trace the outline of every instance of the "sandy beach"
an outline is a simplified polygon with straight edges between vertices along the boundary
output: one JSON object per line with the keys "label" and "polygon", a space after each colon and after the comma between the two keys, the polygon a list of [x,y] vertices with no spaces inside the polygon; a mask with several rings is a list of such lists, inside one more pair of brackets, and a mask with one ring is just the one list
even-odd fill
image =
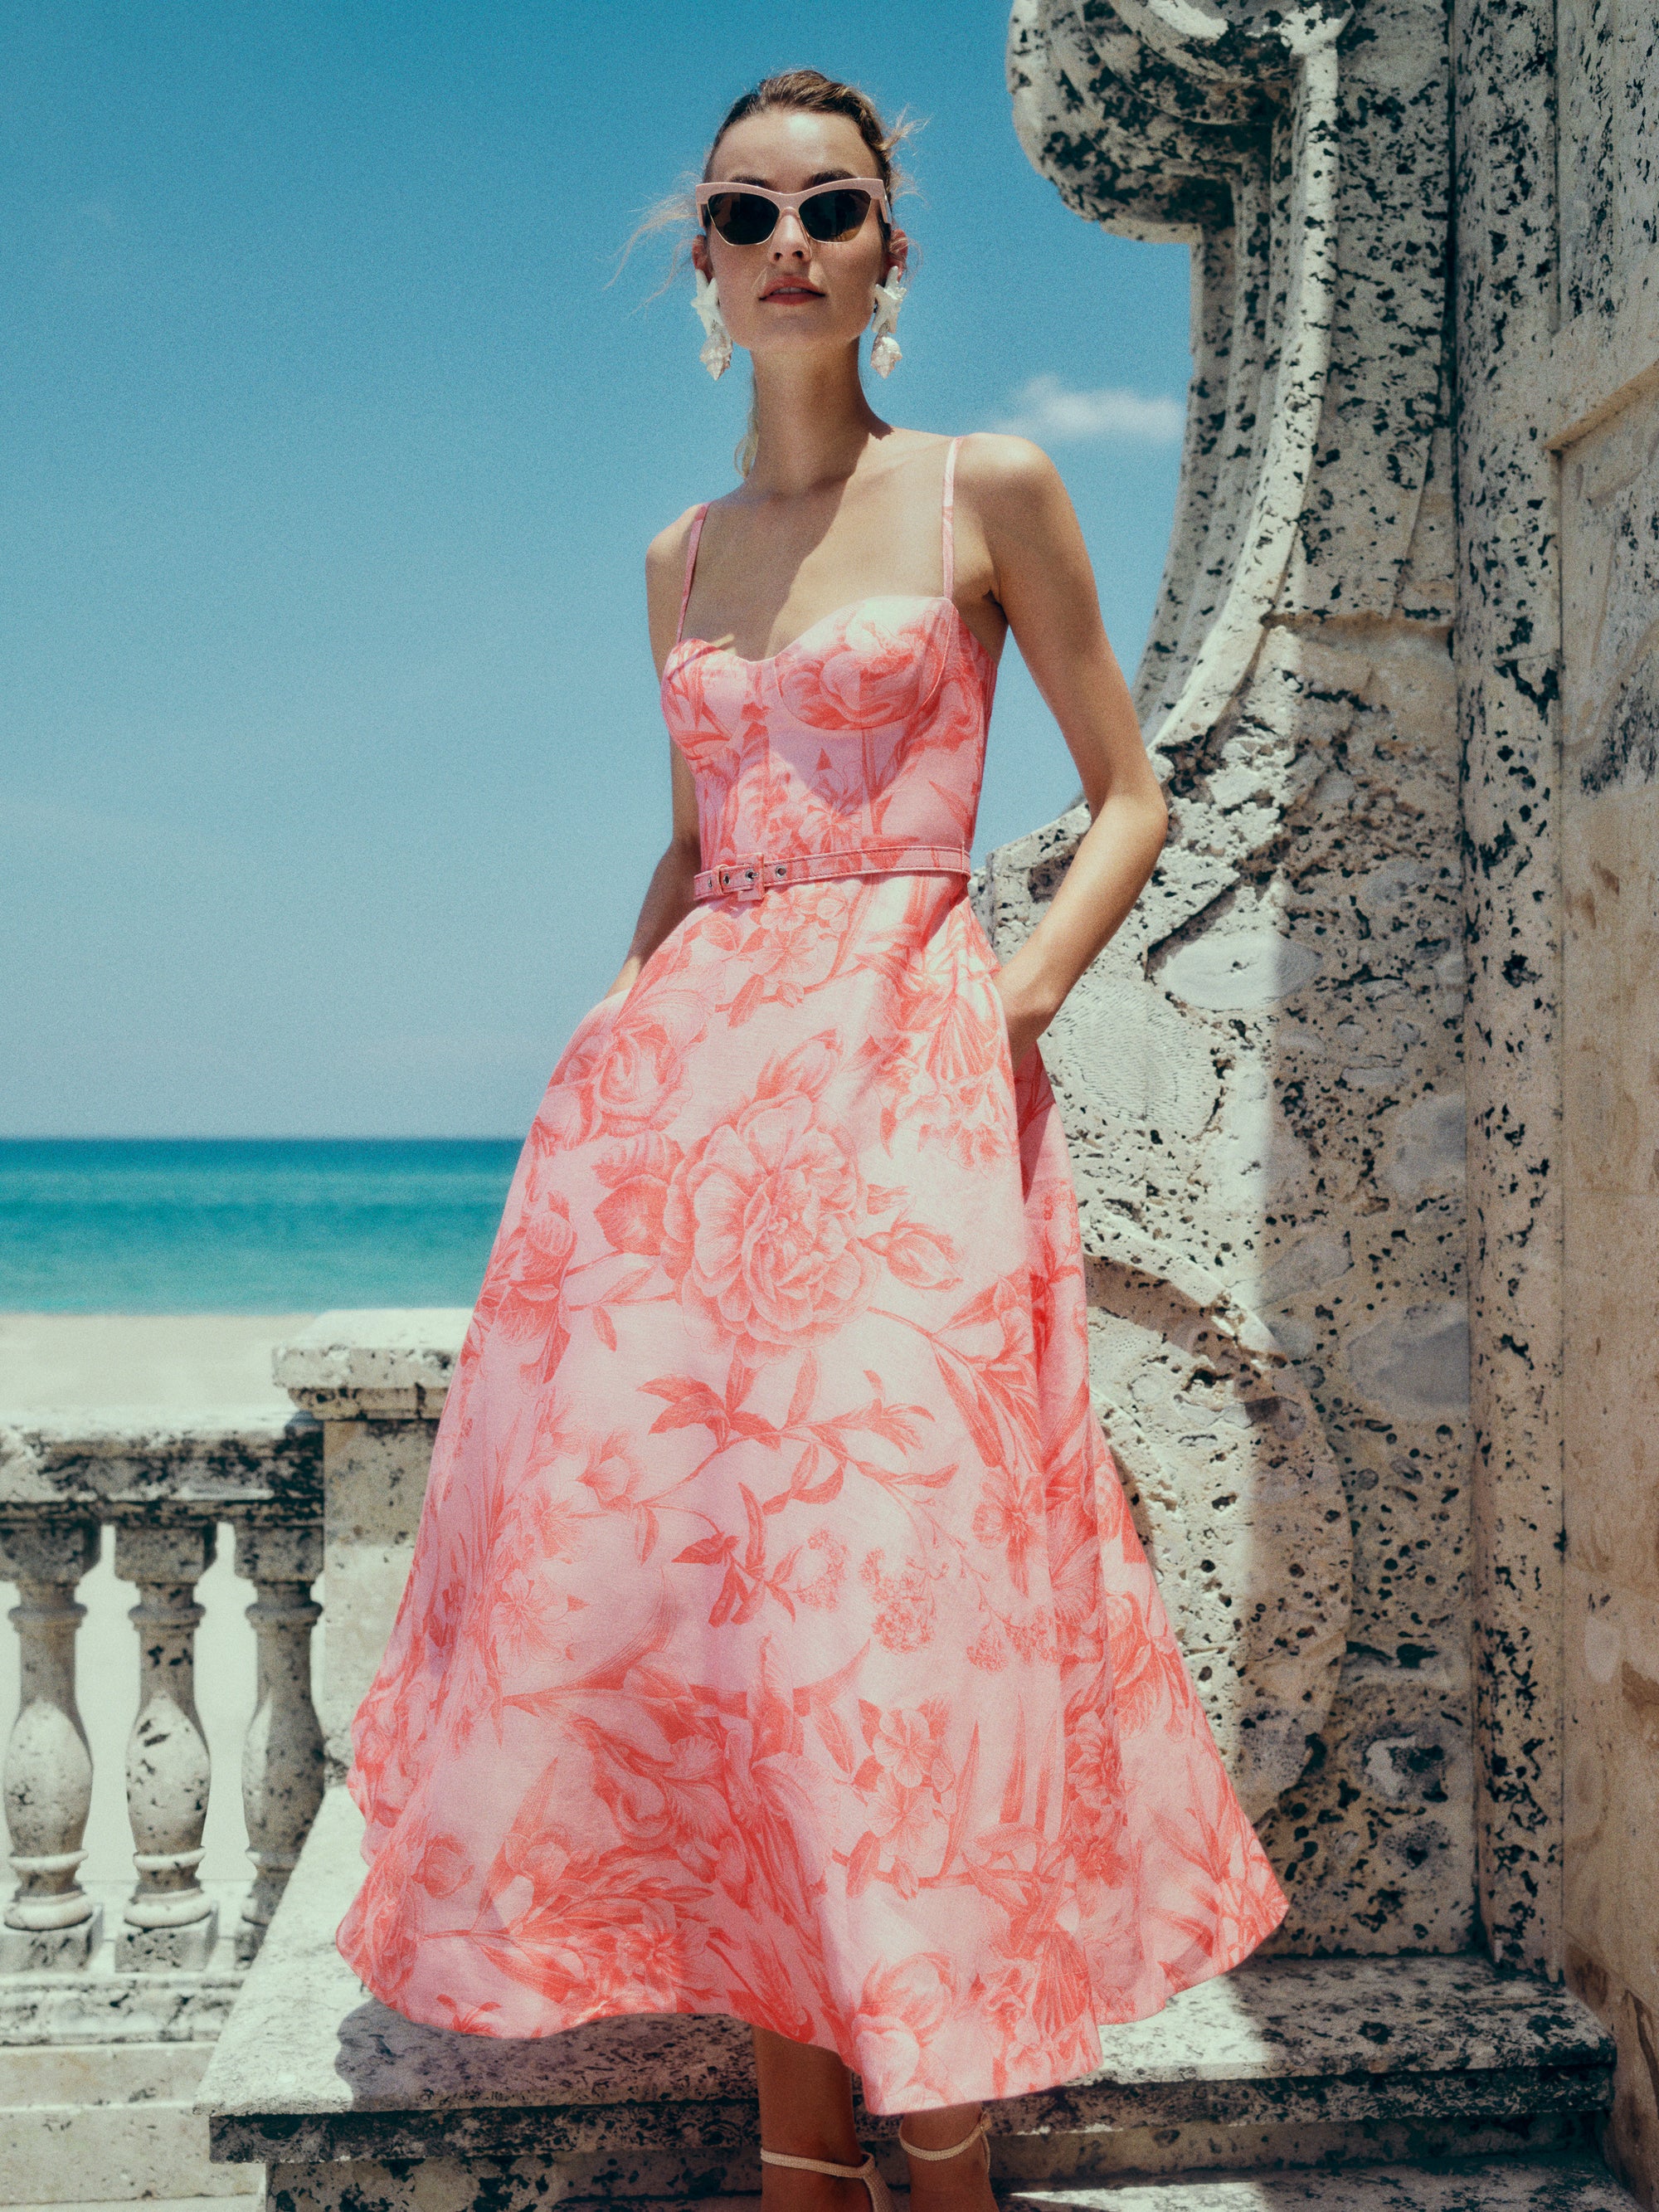
{"label": "sandy beach", "polygon": [[271,1381],[271,1351],[314,1316],[304,1312],[275,1315],[89,1315],[0,1313],[0,1420],[46,1412],[96,1411],[111,1407],[188,1413],[206,1407],[287,1405],[289,1401]]}

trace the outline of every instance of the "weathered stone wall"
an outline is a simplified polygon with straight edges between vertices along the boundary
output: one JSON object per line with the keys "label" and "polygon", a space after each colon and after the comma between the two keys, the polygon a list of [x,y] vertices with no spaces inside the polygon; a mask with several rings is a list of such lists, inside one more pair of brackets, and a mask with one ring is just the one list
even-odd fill
{"label": "weathered stone wall", "polygon": [[1565,1024],[1565,1420],[1566,1963],[1570,1979],[1620,2037],[1623,2062],[1614,2136],[1631,2175],[1659,2181],[1659,1357],[1655,1345],[1655,1279],[1659,1276],[1659,400],[1636,399],[1566,452],[1564,484]]}
{"label": "weathered stone wall", "polygon": [[1560,1970],[1560,1401],[1559,570],[1554,466],[1540,424],[1557,282],[1553,27],[1548,5],[1469,3],[1454,10],[1459,557],[1458,646],[1470,1004],[1468,1024],[1472,1294],[1479,1885],[1482,1932],[1495,1954],[1517,1966]]}
{"label": "weathered stone wall", "polygon": [[1610,2148],[1616,2164],[1649,2203],[1659,2203],[1659,1451],[1653,1441],[1659,1390],[1654,1321],[1659,1243],[1659,269],[1652,134],[1659,118],[1659,26],[1653,15],[1600,0],[1563,0],[1558,15],[1562,319],[1552,349],[1561,532],[1564,963],[1563,1152],[1565,1259],[1564,1311],[1565,1813],[1565,1953],[1567,1978],[1619,2037],[1620,2062]]}
{"label": "weathered stone wall", "polygon": [[[1187,1650],[1292,1901],[1280,1948],[1389,1951],[1460,1948],[1472,1940],[1474,1881],[1466,1557],[1468,1510],[1461,1030],[1464,981],[1451,625],[1453,529],[1444,358],[1448,79],[1443,19],[1419,0],[1375,0],[1356,26],[1229,10],[1229,29],[1206,43],[1152,7],[1028,0],[1014,10],[1009,61],[1017,125],[1031,158],[1082,215],[1135,235],[1188,236],[1194,245],[1194,367],[1178,514],[1156,623],[1136,684],[1150,744],[1167,768],[1172,840],[1143,907],[1071,998],[1043,1045],[1065,1113],[1094,1273],[1097,1392]],[[993,856],[984,910],[1005,948],[1030,927],[1085,826],[1080,811]],[[1253,1355],[1248,1320],[1218,1355],[1228,1312],[1265,1321],[1274,1352]],[[1280,1642],[1223,1626],[1267,1620],[1277,1600]]]}
{"label": "weathered stone wall", "polygon": [[1659,128],[1659,23],[1652,9],[1626,0],[1563,0],[1555,13],[1560,137],[1560,316],[1564,325],[1589,313],[1609,331],[1638,306],[1632,287],[1659,238],[1659,167],[1654,151]]}
{"label": "weathered stone wall", "polygon": [[[1261,1825],[1294,1899],[1286,1944],[1403,1950],[1480,1939],[1503,1964],[1567,1975],[1620,2040],[1611,2154],[1646,2203],[1659,2205],[1659,1498],[1647,1427],[1659,1401],[1652,1316],[1659,1243],[1659,21],[1626,1],[1361,0],[1347,19],[1125,0],[1019,0],[1009,46],[1016,120],[1031,158],[1079,213],[1125,232],[1193,241],[1194,366],[1176,528],[1139,692],[1150,745],[1167,766],[1175,835],[1148,901],[1070,1002],[1050,1041],[1095,1258],[1098,1386],[1177,1615],[1243,1774],[1274,1800]],[[1074,814],[993,857],[984,901],[1006,945],[1031,924],[1083,826]],[[1291,1581],[1299,1599],[1279,1620],[1304,1662],[1216,1624]],[[1264,1498],[1248,1543],[1220,1541],[1239,1464]],[[1322,1468],[1335,1463],[1353,1551],[1346,1607]],[[1285,1365],[1239,1379],[1265,1323]]]}
{"label": "weathered stone wall", "polygon": [[1657,1397],[1653,1328],[1659,1127],[1659,277],[1651,135],[1659,101],[1659,25],[1621,0],[1530,0],[1522,7],[1472,4],[1456,15],[1460,629],[1472,938],[1471,1158],[1477,1165],[1475,1408],[1480,1447],[1477,1528],[1482,1920],[1498,1955],[1565,1972],[1620,2039],[1620,2061],[1609,2155],[1646,2203],[1659,2205],[1659,1507],[1644,1419]]}

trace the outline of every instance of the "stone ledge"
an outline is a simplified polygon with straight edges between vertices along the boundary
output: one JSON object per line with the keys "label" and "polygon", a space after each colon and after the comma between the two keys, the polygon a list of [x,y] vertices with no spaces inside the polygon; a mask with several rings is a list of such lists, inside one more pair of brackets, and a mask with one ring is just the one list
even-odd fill
{"label": "stone ledge", "polygon": [[[1337,2174],[1212,2174],[1174,2181],[1135,2181],[1087,2190],[999,2190],[1004,2212],[1640,2212],[1634,2197],[1628,2197],[1597,2159],[1570,2159],[1558,2163],[1503,2163],[1432,2171],[1417,2165],[1350,2167]],[[696,2200],[696,2212],[759,2212],[759,2197],[739,2192]],[[684,2212],[684,2197],[646,2197],[634,2207],[639,2212]],[[518,2193],[491,2194],[491,2212],[518,2212]],[[284,2200],[281,2174],[273,2174],[269,2212],[281,2212]]]}
{"label": "stone ledge", "polygon": [[307,1413],[252,1406],[208,1409],[183,1419],[170,1419],[151,1409],[105,1409],[95,1417],[64,1415],[0,1425],[0,1518],[20,1521],[84,1516],[112,1521],[144,1521],[224,1513],[268,1520],[321,1517],[322,1435],[320,1425]]}
{"label": "stone ledge", "polygon": [[[132,2212],[132,2197],[89,2199],[76,2197],[48,2203],[37,2200],[27,2204],[7,2205],[5,2212]],[[182,2197],[152,2197],[143,2198],[143,2212],[227,2212],[225,2191],[213,2195]],[[249,2194],[248,2191],[240,2190],[228,2192],[233,2196]]]}
{"label": "stone ledge", "polygon": [[[1586,2159],[1559,2163],[1495,2163],[1437,2172],[1413,2166],[1377,2166],[1322,2173],[1188,2177],[1078,2189],[1024,2189],[998,2192],[1004,2212],[1640,2212],[1636,2203],[1596,2161]],[[409,2178],[386,2168],[317,2169],[272,2167],[267,2186],[267,2212],[410,2212]],[[492,2165],[487,2169],[443,2166],[426,2171],[418,2202],[423,2212],[456,2212],[486,2201],[493,2212],[543,2212],[554,2197],[535,2163]],[[736,2191],[698,2197],[696,2212],[758,2212],[758,2195]],[[684,2196],[638,2199],[632,2212],[684,2212]]]}
{"label": "stone ledge", "polygon": [[[999,2190],[1004,2212],[1639,2212],[1639,2206],[1595,2160],[1578,2159],[1561,2166],[1510,2163],[1441,2171],[1419,2166],[1376,2166],[1322,2174],[1227,2174],[1120,2184],[1085,2190]],[[274,2167],[264,2191],[267,2212],[412,2212],[407,2178],[382,2167]],[[475,2203],[487,2203],[489,2212],[544,2212],[556,2199],[535,2166],[492,2165],[485,2171],[443,2166],[424,2171],[417,2212],[465,2212]],[[696,2212],[759,2212],[759,2193],[721,2192],[696,2197]],[[641,2197],[629,2212],[686,2212],[686,2197]]]}
{"label": "stone ledge", "polygon": [[[283,2162],[511,2157],[520,2151],[615,2163],[636,2152],[672,2151],[705,2166],[753,2150],[754,2106],[747,2031],[730,2020],[646,2016],[602,2021],[541,2041],[505,2041],[416,2026],[368,1996],[333,1947],[333,1932],[361,1877],[361,1818],[344,1791],[331,1790],[203,2083],[199,2107],[210,2119],[215,2157]],[[997,2106],[999,2137],[1097,2136],[1189,2121],[1279,2125],[1398,2119],[1507,2119],[1606,2108],[1613,2045],[1588,2008],[1562,1990],[1500,1975],[1483,1960],[1464,1957],[1258,1960],[1176,1998],[1155,2019],[1103,2032],[1103,2069],[1082,2081]],[[894,2121],[868,2119],[870,2132],[890,2136]]]}
{"label": "stone ledge", "polygon": [[[1003,2212],[1640,2212],[1635,2202],[1593,2158],[1559,2161],[1466,2161],[1440,2168],[1393,2165],[1322,2172],[1188,2176],[1069,2189],[1012,2189],[997,2192]],[[271,2167],[267,2185],[266,2212],[461,2212],[474,2203],[487,2203],[492,2212],[545,2212],[552,2203],[582,2203],[550,2190],[544,2162],[527,2160],[468,2167],[442,2162],[423,2168],[417,2194],[411,2192],[410,2176],[390,2167]],[[698,2196],[697,2212],[759,2212],[757,2193],[725,2191]],[[640,2197],[629,2212],[684,2212],[686,2197]]]}
{"label": "stone ledge", "polygon": [[1636,2203],[1595,2160],[1581,2160],[1556,2164],[1494,2164],[1437,2172],[1414,2167],[1388,2167],[1316,2174],[1211,2177],[1094,2189],[1018,2191],[1001,2198],[1009,2212],[1638,2212]]}
{"label": "stone ledge", "polygon": [[392,1418],[435,1419],[441,1413],[471,1313],[465,1309],[403,1309],[396,1310],[341,1310],[325,1313],[273,1352],[272,1375],[295,1402],[321,1419]]}

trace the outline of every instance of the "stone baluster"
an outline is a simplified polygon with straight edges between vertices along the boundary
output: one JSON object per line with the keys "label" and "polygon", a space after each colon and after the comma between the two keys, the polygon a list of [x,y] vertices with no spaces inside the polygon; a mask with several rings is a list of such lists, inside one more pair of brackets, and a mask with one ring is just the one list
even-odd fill
{"label": "stone baluster", "polygon": [[243,1749],[242,1792],[250,1853],[257,1869],[237,1935],[237,1954],[246,1963],[256,1954],[322,1798],[324,1784],[324,1739],[311,1692],[311,1632],[323,1609],[309,1597],[310,1586],[322,1569],[322,1528],[239,1527],[236,1540],[238,1572],[254,1584],[257,1600],[246,1609],[258,1641],[257,1704]]}
{"label": "stone baluster", "polygon": [[85,1967],[100,1941],[103,1915],[77,1880],[92,1789],[93,1762],[76,1700],[76,1634],[86,1610],[72,1595],[76,1586],[97,1559],[99,1531],[95,1524],[37,1522],[0,1528],[0,1576],[16,1581],[21,1601],[8,1614],[20,1638],[20,1705],[4,1758],[3,1789],[13,1867],[19,1884],[0,1928],[0,1972]]}
{"label": "stone baluster", "polygon": [[211,1522],[179,1526],[122,1526],[117,1533],[116,1573],[138,1585],[142,1596],[129,1615],[140,1632],[140,1704],[126,1751],[126,1784],[137,1882],[125,1911],[117,1944],[117,1965],[126,1969],[162,1971],[206,1965],[217,1936],[217,1911],[198,1881],[209,1791],[210,1758],[194,1701],[194,1634],[204,1612],[192,1590],[213,1558],[216,1531]]}

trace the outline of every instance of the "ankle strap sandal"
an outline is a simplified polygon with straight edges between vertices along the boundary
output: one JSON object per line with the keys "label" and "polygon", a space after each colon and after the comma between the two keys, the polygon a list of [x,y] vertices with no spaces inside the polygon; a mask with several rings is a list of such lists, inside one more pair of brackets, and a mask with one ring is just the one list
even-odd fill
{"label": "ankle strap sandal", "polygon": [[763,2164],[811,2172],[833,2178],[863,2182],[870,2196],[872,2212],[896,2212],[887,2185],[878,2170],[873,2154],[867,2155],[860,2166],[843,2165],[801,2156],[769,2151],[763,2148],[759,2154]]}
{"label": "ankle strap sandal", "polygon": [[934,2150],[920,2148],[903,2136],[902,2126],[898,2131],[898,2141],[908,2158],[930,2162],[943,2161],[959,2155],[977,2142],[981,2144],[987,2170],[991,2163],[988,2142],[989,2128],[986,2115],[982,2112],[975,2128],[959,2142],[948,2148]]}

